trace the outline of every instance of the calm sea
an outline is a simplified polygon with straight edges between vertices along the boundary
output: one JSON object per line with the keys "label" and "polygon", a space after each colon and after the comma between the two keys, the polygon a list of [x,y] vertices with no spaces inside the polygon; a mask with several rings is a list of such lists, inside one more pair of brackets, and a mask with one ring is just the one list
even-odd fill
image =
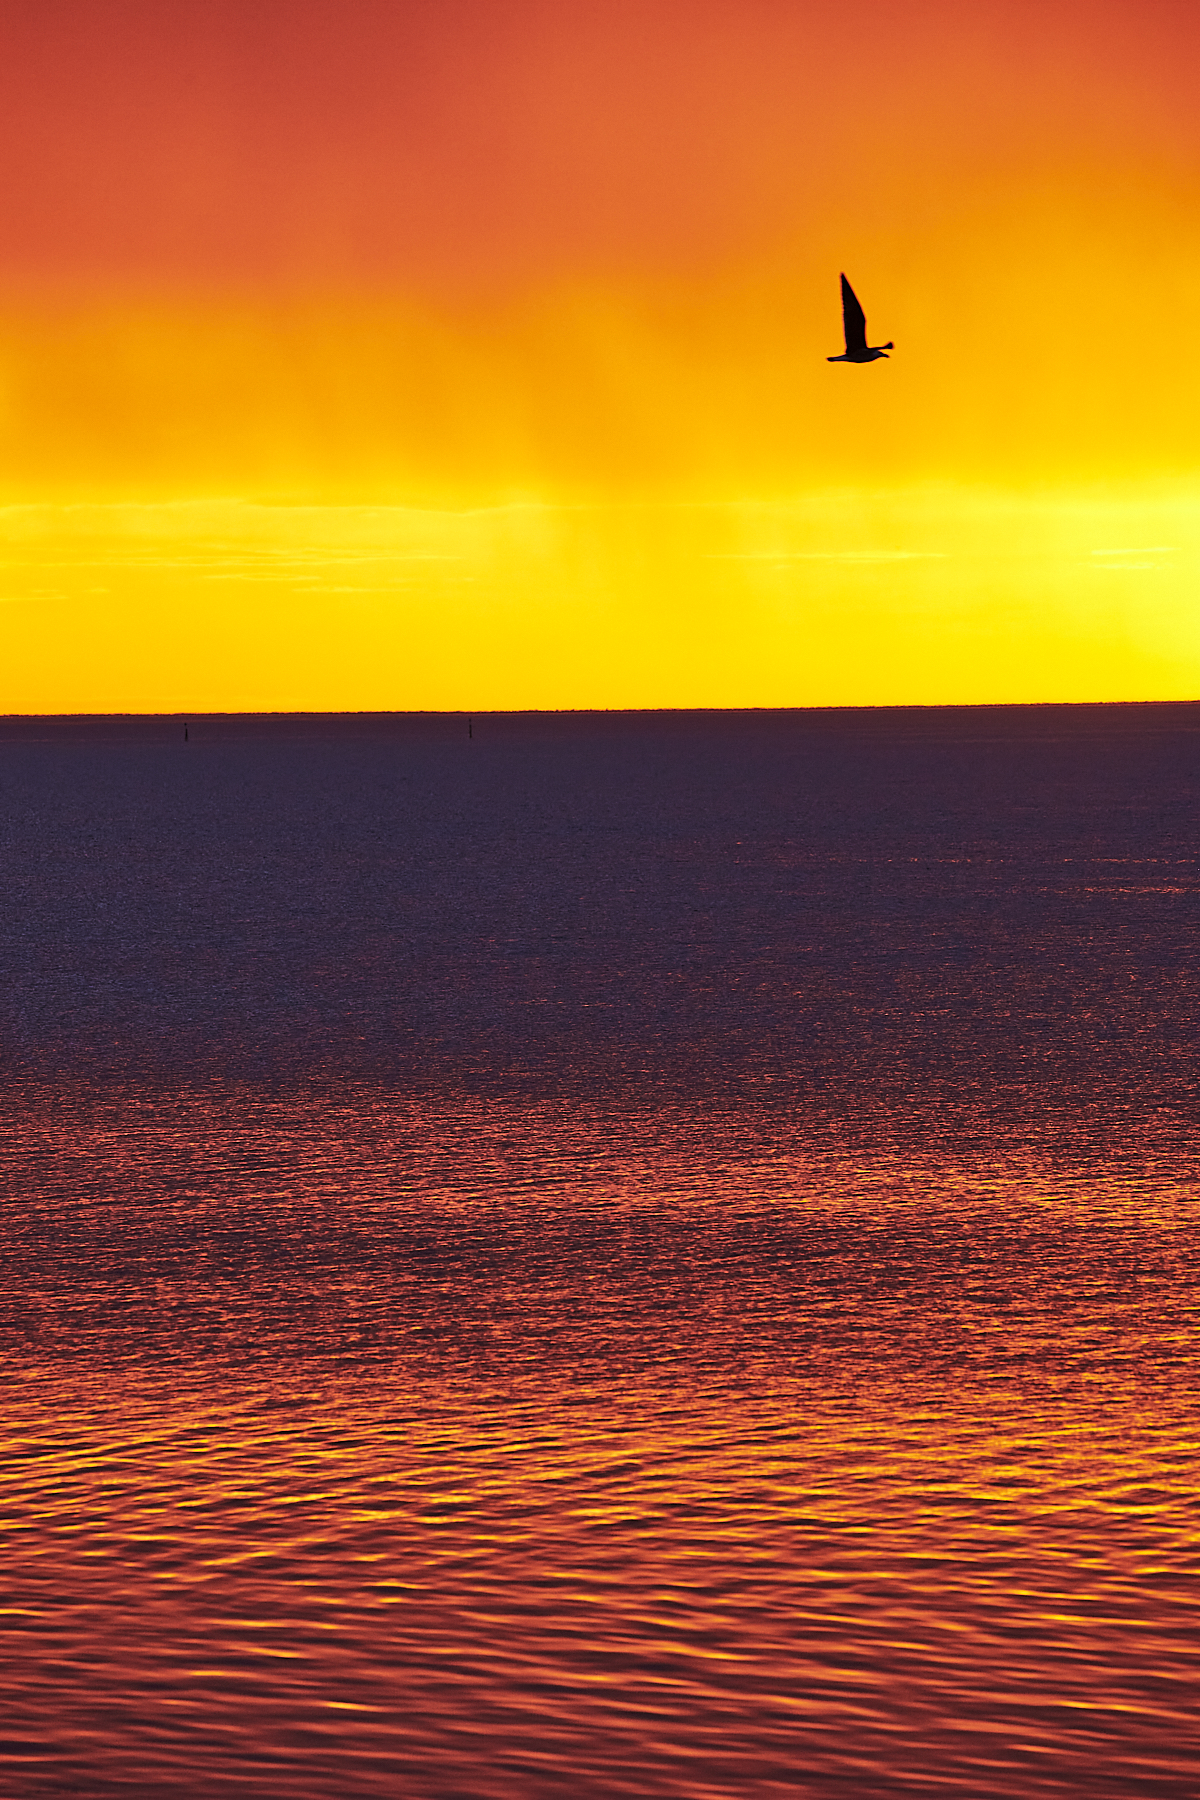
{"label": "calm sea", "polygon": [[460,717],[204,718],[161,720],[0,721],[1,1326],[0,1792],[7,1795],[555,1800],[559,1797],[1194,1796],[1200,1792],[1200,1437],[1197,1361],[1200,705],[720,714],[505,716]]}

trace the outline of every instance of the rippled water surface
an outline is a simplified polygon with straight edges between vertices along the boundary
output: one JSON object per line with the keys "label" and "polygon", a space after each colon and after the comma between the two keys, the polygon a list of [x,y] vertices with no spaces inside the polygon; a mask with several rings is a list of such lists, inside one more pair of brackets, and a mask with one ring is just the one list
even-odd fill
{"label": "rippled water surface", "polygon": [[1,1363],[0,1791],[5,1794],[499,1797],[1193,1795],[1200,1791],[1196,1082],[1200,706],[488,719],[246,720],[140,721],[0,721]]}

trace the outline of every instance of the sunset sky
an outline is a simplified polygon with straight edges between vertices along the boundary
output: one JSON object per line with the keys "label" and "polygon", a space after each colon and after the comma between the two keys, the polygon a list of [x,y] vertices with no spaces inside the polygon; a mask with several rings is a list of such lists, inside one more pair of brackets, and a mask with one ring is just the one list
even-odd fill
{"label": "sunset sky", "polygon": [[[743,705],[1200,697],[1200,9],[1190,0],[637,0],[45,0],[0,10],[0,712]],[[842,268],[893,358],[864,367],[838,365]]]}

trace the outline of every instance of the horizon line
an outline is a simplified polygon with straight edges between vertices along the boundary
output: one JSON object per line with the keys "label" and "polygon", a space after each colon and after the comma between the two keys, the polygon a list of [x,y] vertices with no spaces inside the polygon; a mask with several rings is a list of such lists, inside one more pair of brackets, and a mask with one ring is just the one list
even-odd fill
{"label": "horizon line", "polygon": [[863,712],[1021,710],[1056,708],[1078,709],[1200,706],[1200,695],[1182,698],[1094,699],[854,702],[765,705],[698,705],[561,707],[543,706],[514,707],[376,708],[283,708],[126,710],[75,712],[0,712],[0,723],[31,721],[151,720],[256,719],[379,719],[406,718],[605,717],[701,713],[706,715]]}

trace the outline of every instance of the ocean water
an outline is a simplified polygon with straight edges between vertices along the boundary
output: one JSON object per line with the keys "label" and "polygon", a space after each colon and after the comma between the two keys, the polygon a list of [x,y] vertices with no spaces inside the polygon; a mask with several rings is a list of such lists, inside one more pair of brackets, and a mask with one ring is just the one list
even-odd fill
{"label": "ocean water", "polygon": [[784,713],[494,717],[233,718],[161,720],[0,721],[0,1517],[0,1793],[553,1800],[560,1796],[1193,1796],[1200,1792],[1200,1438],[1197,1116],[1200,705]]}

